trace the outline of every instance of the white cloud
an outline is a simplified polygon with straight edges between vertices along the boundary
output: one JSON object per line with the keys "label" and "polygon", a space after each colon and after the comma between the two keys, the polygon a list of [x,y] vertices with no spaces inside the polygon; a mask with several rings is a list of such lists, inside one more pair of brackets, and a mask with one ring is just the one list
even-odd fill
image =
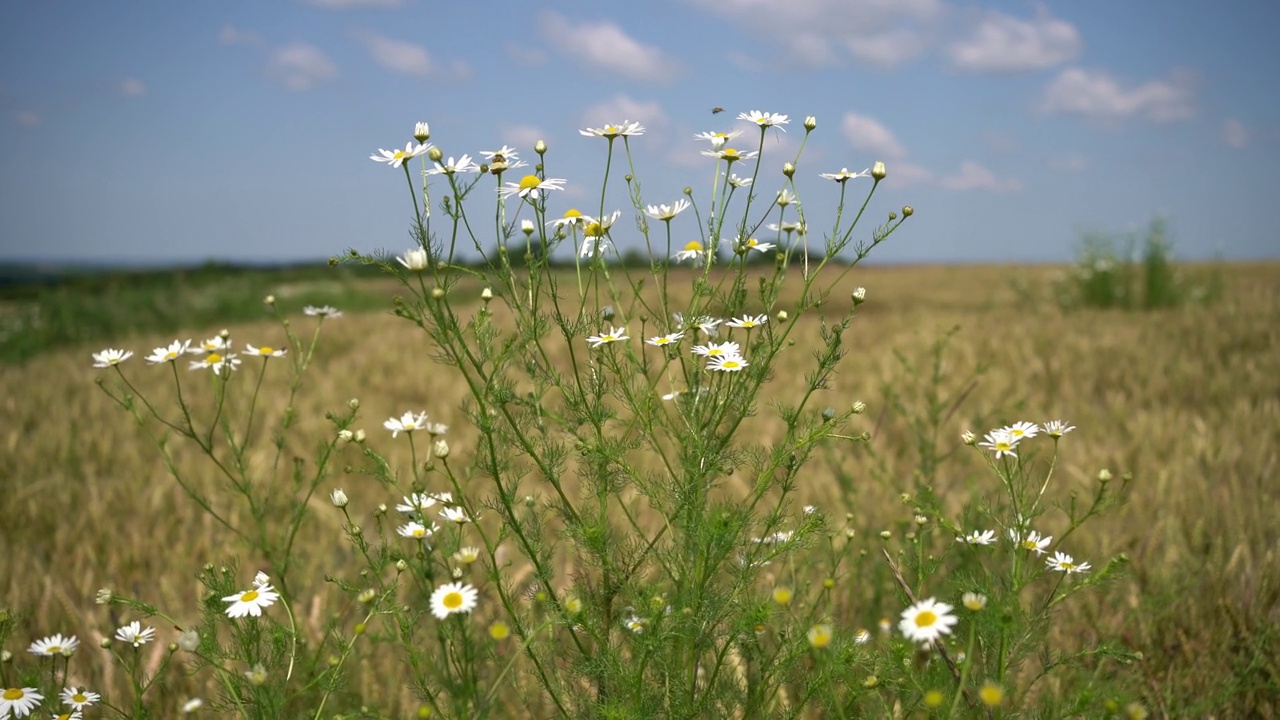
{"label": "white cloud", "polygon": [[933,172],[923,167],[907,161],[895,161],[886,163],[887,175],[885,181],[887,187],[894,189],[900,189],[918,185],[931,183],[936,179]]}
{"label": "white cloud", "polygon": [[1249,130],[1239,121],[1233,118],[1225,121],[1222,128],[1222,139],[1229,146],[1235,149],[1241,149],[1247,146],[1251,139]]}
{"label": "white cloud", "polygon": [[585,109],[582,115],[582,128],[593,127],[600,127],[607,124],[615,124],[625,121],[636,121],[645,126],[648,133],[660,132],[665,130],[669,122],[668,117],[659,102],[655,101],[642,102],[620,93],[612,99],[600,102]]}
{"label": "white cloud", "polygon": [[1048,113],[1076,114],[1087,118],[1105,121],[1116,121],[1138,116],[1157,123],[1164,123],[1184,120],[1194,115],[1192,80],[1186,74],[1175,74],[1167,80],[1152,80],[1134,87],[1124,87],[1103,70],[1090,71],[1078,68],[1069,68],[1062,71],[1047,87],[1041,105],[1041,111]]}
{"label": "white cloud", "polygon": [[223,26],[219,33],[218,38],[220,44],[227,45],[259,45],[263,44],[263,40],[261,36],[253,32],[241,30],[229,24]]}
{"label": "white cloud", "polygon": [[279,48],[273,52],[268,65],[268,76],[296,93],[305,91],[324,81],[330,80],[337,75],[337,66],[319,49],[311,45],[303,43],[296,43]]}
{"label": "white cloud", "polygon": [[787,2],[772,0],[685,0],[714,15],[724,18],[764,41],[777,44],[786,61],[810,67],[839,65],[846,57],[878,67],[891,67],[917,57],[931,45],[946,8],[943,0],[791,0]]}
{"label": "white cloud", "polygon": [[900,160],[906,156],[907,152],[888,128],[875,119],[850,112],[845,114],[841,122],[841,129],[846,138],[854,148],[876,156],[872,159],[890,160]]}
{"label": "white cloud", "polygon": [[938,182],[943,188],[959,191],[980,190],[998,193],[1018,191],[1022,189],[1022,184],[1015,179],[1010,178],[1000,179],[988,169],[973,161],[965,160],[961,165],[957,172],[951,175],[940,178]]}
{"label": "white cloud", "polygon": [[371,8],[392,8],[401,6],[401,0],[300,0],[305,4],[332,9]]}
{"label": "white cloud", "polygon": [[678,63],[657,47],[643,44],[626,34],[618,25],[607,21],[595,23],[587,22],[575,24],[557,13],[546,11],[538,17],[538,27],[550,46],[576,59],[585,68],[648,82],[665,82],[673,79],[679,71]]}
{"label": "white cloud", "polygon": [[1064,155],[1050,158],[1048,162],[1049,167],[1057,172],[1076,173],[1083,172],[1089,168],[1090,163],[1088,159],[1078,153],[1072,152]]}
{"label": "white cloud", "polygon": [[420,78],[427,77],[439,70],[424,46],[405,41],[396,40],[371,32],[361,32],[356,35],[366,46],[377,63],[384,68],[396,73]]}
{"label": "white cloud", "polygon": [[499,134],[503,143],[513,146],[523,156],[528,158],[531,165],[537,160],[533,149],[538,140],[546,140],[548,136],[542,129],[531,125],[512,125],[502,127]]}
{"label": "white cloud", "polygon": [[121,84],[119,89],[122,95],[129,97],[139,97],[147,94],[148,88],[144,82],[135,78],[126,78]]}
{"label": "white cloud", "polygon": [[967,38],[951,45],[946,51],[954,66],[962,70],[976,72],[1008,72],[1047,69],[1075,59],[1083,47],[1080,34],[1073,24],[1050,16],[1046,8],[1041,7],[1034,19],[1025,20],[994,11],[988,12]]}
{"label": "white cloud", "polygon": [[42,123],[42,117],[37,113],[33,111],[21,111],[15,114],[15,121],[20,125],[24,127],[33,128],[40,126]]}

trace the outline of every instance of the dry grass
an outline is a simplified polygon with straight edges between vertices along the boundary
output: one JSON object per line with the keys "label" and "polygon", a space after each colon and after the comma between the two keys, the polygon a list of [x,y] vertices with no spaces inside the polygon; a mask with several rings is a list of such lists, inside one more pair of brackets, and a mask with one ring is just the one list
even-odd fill
{"label": "dry grass", "polygon": [[[959,393],[978,366],[991,366],[946,425],[939,445],[949,451],[976,421],[1067,418],[1079,429],[1069,437],[1055,497],[1089,492],[1100,468],[1134,473],[1128,504],[1073,540],[1078,553],[1099,563],[1121,551],[1131,557],[1128,573],[1095,602],[1075,604],[1060,630],[1065,638],[1117,637],[1146,658],[1136,666],[1150,706],[1171,716],[1274,717],[1280,710],[1280,482],[1280,264],[1227,267],[1227,294],[1217,305],[1147,313],[1081,312],[1063,315],[1048,303],[1027,308],[1005,281],[1015,273],[1035,288],[1054,272],[1049,268],[929,267],[857,269],[847,283],[867,286],[869,298],[847,336],[848,354],[836,383],[817,404],[844,407],[859,398],[871,407],[862,419],[876,453],[840,453],[834,467],[812,467],[800,499],[828,507],[835,517],[852,510],[874,551],[874,530],[893,527],[908,515],[896,496],[913,488],[913,437],[901,414],[888,411],[881,392],[890,383],[917,405],[921,378],[905,377],[894,350],[923,364],[935,339],[958,325],[946,356],[945,390]],[[197,568],[237,556],[242,550],[180,494],[145,435],[96,388],[87,353],[96,347],[55,353],[0,370],[4,414],[0,535],[0,595],[8,607],[29,613],[26,636],[72,631],[90,642],[118,625],[91,598],[102,585],[133,594],[179,615],[197,612]],[[326,337],[301,395],[300,458],[330,429],[322,416],[358,396],[363,426],[394,460],[407,462],[407,448],[382,436],[381,420],[414,407],[456,426],[451,434],[464,459],[470,440],[458,409],[463,392],[448,369],[432,363],[426,339],[389,313],[346,317],[325,325]],[[291,582],[300,615],[312,629],[322,626],[337,596],[322,576],[355,572],[334,511],[319,500],[306,532],[302,563]],[[939,474],[934,487],[957,510],[970,499],[976,467],[962,455]],[[366,477],[342,477],[341,465],[331,485],[346,487],[354,510],[393,500]],[[141,388],[164,406],[172,400],[168,379],[136,359],[126,366]],[[266,323],[231,328],[239,341],[281,343],[281,329]],[[261,403],[268,413],[279,413],[286,380],[269,376]],[[768,395],[785,398],[801,384],[782,364]],[[188,450],[177,455],[191,477],[207,476],[207,468]],[[357,687],[373,693],[400,686],[363,673]],[[838,472],[857,480],[857,493],[845,497],[831,479]],[[170,340],[157,336],[120,341],[138,351]],[[755,432],[768,435],[770,409],[762,402]],[[856,609],[857,620],[896,612],[894,607]],[[817,336],[811,328],[797,338],[797,354]],[[188,334],[206,338],[220,328],[192,327]],[[396,661],[389,658],[377,671],[396,673]],[[200,688],[172,686],[173,696]],[[104,677],[78,679],[98,688]],[[860,602],[875,595],[853,590]],[[847,304],[847,291],[832,296]]]}

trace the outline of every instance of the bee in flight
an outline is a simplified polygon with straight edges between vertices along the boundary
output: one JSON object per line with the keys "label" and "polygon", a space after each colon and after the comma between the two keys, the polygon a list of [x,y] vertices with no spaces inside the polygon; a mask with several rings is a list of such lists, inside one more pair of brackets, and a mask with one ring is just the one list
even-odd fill
{"label": "bee in flight", "polygon": [[712,114],[717,114],[725,111],[723,107],[713,107],[711,110]]}

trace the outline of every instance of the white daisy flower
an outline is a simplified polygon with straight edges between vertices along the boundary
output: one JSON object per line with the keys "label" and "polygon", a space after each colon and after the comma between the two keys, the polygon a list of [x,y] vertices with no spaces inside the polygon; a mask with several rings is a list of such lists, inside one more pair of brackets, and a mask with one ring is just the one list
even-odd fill
{"label": "white daisy flower", "polygon": [[225,611],[230,618],[240,618],[249,615],[260,618],[263,609],[272,605],[281,597],[270,584],[259,585],[255,585],[252,589],[221,598],[224,602],[231,603]]}
{"label": "white daisy flower", "polygon": [[429,540],[439,528],[433,524],[429,529],[423,523],[412,521],[397,528],[397,533],[403,537],[420,540]]}
{"label": "white daisy flower", "polygon": [[655,337],[646,340],[646,343],[655,346],[662,346],[678,342],[683,337],[684,333],[682,332],[677,332]]}
{"label": "white daisy flower", "polygon": [[742,356],[732,355],[734,356],[718,356],[711,359],[707,366],[707,370],[722,372],[738,372],[750,365]]}
{"label": "white daisy flower", "polygon": [[28,687],[13,687],[4,689],[0,694],[0,718],[8,718],[11,713],[14,718],[25,717],[38,707],[43,699],[43,695],[38,692],[36,688]]}
{"label": "white daisy flower", "polygon": [[201,359],[190,363],[189,370],[210,369],[217,375],[221,375],[225,372],[234,371],[241,364],[241,360],[233,353],[225,355],[213,352],[206,355]]}
{"label": "white daisy flower", "polygon": [[428,493],[414,493],[403,498],[404,502],[397,505],[396,510],[403,513],[411,514],[417,512],[424,512],[437,504],[438,501],[435,495]]}
{"label": "white daisy flower", "polygon": [[453,556],[456,562],[467,565],[474,563],[480,558],[480,548],[473,546],[466,546],[460,548]]}
{"label": "white daisy flower", "polygon": [[186,350],[189,354],[194,354],[221,353],[233,349],[228,338],[219,335],[205,340],[198,344],[194,344]]}
{"label": "white daisy flower", "polygon": [[740,177],[735,174],[731,174],[728,179],[728,183],[735,188],[743,188],[749,186],[753,182],[752,178],[744,178]]}
{"label": "white daisy flower", "polygon": [[389,151],[379,148],[378,155],[371,155],[369,159],[379,162],[388,164],[391,168],[399,168],[407,161],[425,154],[431,148],[431,144],[408,142],[404,150]]}
{"label": "white daisy flower", "polygon": [[755,110],[751,110],[750,112],[740,113],[737,119],[744,120],[754,123],[761,127],[778,127],[789,123],[789,119],[787,115],[772,113],[765,113]]}
{"label": "white daisy flower", "polygon": [[1066,573],[1067,574],[1088,572],[1091,568],[1090,563],[1086,562],[1076,564],[1072,556],[1059,552],[1055,552],[1053,557],[1048,560],[1046,564],[1049,569]]}
{"label": "white daisy flower", "polygon": [[1040,430],[1039,426],[1034,423],[1024,421],[1020,421],[1000,429],[1016,441],[1031,438],[1038,434]]}
{"label": "white daisy flower", "polygon": [[747,315],[740,318],[735,318],[726,323],[727,326],[733,328],[743,328],[748,329],[762,325],[766,323],[768,319],[767,315],[761,314],[762,315],[751,316]]}
{"label": "white daisy flower", "polygon": [[1040,536],[1036,531],[1029,531],[1025,537],[1022,537],[1016,529],[1010,528],[1008,532],[1011,541],[1020,548],[1043,555],[1052,541],[1052,536]]}
{"label": "white daisy flower", "polygon": [[821,173],[819,176],[824,179],[832,180],[843,184],[849,180],[864,177],[870,177],[870,168],[857,172],[851,172],[846,168],[842,168],[842,170],[836,173]]}
{"label": "white daisy flower", "polygon": [[711,337],[717,336],[717,327],[724,321],[722,319],[704,316],[697,319],[694,324],[698,330]]}
{"label": "white daisy flower", "polygon": [[899,625],[900,631],[909,639],[915,642],[926,643],[938,640],[942,635],[951,633],[952,626],[957,622],[957,618],[951,614],[953,607],[949,604],[937,602],[933,597],[916,603],[903,611]]}
{"label": "white daisy flower", "polygon": [[720,150],[730,140],[740,136],[743,132],[736,130],[728,133],[720,132],[705,132],[694,135],[695,139],[710,140],[713,150]]}
{"label": "white daisy flower", "polygon": [[167,362],[172,362],[187,352],[190,346],[190,340],[180,341],[176,340],[167,347],[155,348],[152,354],[145,359],[151,364],[159,364]]}
{"label": "white daisy flower", "polygon": [[393,432],[393,438],[396,438],[400,432],[411,433],[416,430],[424,429],[428,421],[427,412],[422,412],[415,415],[412,411],[407,411],[398,419],[393,417],[384,422],[384,427]]}
{"label": "white daisy flower", "polygon": [[699,265],[704,260],[709,257],[709,254],[704,248],[701,242],[693,240],[685,244],[684,248],[676,253],[673,257],[677,262],[688,260],[693,260],[695,265]]}
{"label": "white daisy flower", "polygon": [[443,163],[439,162],[435,162],[435,169],[426,172],[430,175],[450,175],[462,173],[466,173],[479,172],[479,166],[472,161],[469,155],[464,154],[455,161],[454,157],[450,157]]}
{"label": "white daisy flower", "polygon": [[753,250],[763,253],[777,246],[772,243],[758,241],[755,237],[744,240],[738,238],[738,248],[740,253],[744,253]]}
{"label": "white daisy flower", "polygon": [[1017,457],[1015,450],[1017,443],[1017,439],[1013,438],[1006,432],[1002,430],[994,430],[985,434],[983,442],[979,442],[979,446],[994,451],[997,459],[1007,455],[1013,457]]}
{"label": "white daisy flower", "polygon": [[92,354],[93,360],[95,361],[93,367],[100,368],[104,368],[120,364],[132,356],[133,352],[120,349],[108,348]]}
{"label": "white daisy flower", "polygon": [[610,139],[622,136],[636,136],[644,134],[645,128],[639,123],[624,120],[620,125],[606,125],[601,128],[589,128],[579,131],[581,135],[589,137],[600,137]]}
{"label": "white daisy flower", "polygon": [[584,238],[579,251],[580,258],[593,258],[598,256],[602,256],[612,248],[612,244],[606,237],[600,236],[589,236]]}
{"label": "white daisy flower", "polygon": [[591,336],[586,339],[589,345],[594,348],[607,344],[621,341],[629,339],[624,328],[613,327],[609,332]]}
{"label": "white daisy flower", "polygon": [[415,122],[413,137],[420,142],[425,142],[430,136],[429,124],[426,122]]}
{"label": "white daisy flower", "polygon": [[512,169],[524,166],[528,164],[519,160],[517,150],[504,144],[499,150],[493,151],[481,151],[481,155],[485,158],[486,162],[489,167],[491,172]]}
{"label": "white daisy flower", "polygon": [[571,208],[566,210],[562,217],[547,223],[549,225],[553,225],[557,228],[584,226],[594,220],[591,217],[583,214],[575,208]]}
{"label": "white daisy flower", "polygon": [[101,698],[100,694],[75,687],[69,687],[63,689],[60,696],[62,702],[74,710],[79,711],[98,702]]}
{"label": "white daisy flower", "polygon": [[754,158],[758,155],[758,151],[740,151],[734,148],[728,147],[717,150],[707,150],[701,151],[701,155],[720,159],[730,163],[741,160],[748,160]]}
{"label": "white daisy flower", "polygon": [[181,711],[184,714],[189,714],[203,707],[203,700],[197,697],[190,699],[183,704]]}
{"label": "white daisy flower", "polygon": [[710,358],[725,356],[741,356],[741,346],[736,342],[728,341],[721,343],[709,343],[706,345],[698,345],[691,348],[694,354]]}
{"label": "white daisy flower", "polygon": [[269,346],[263,346],[257,347],[247,344],[246,345],[245,355],[269,358],[277,358],[282,357],[287,354],[287,350],[274,348]]}
{"label": "white daisy flower", "polygon": [[646,208],[646,214],[656,219],[664,221],[669,221],[685,210],[692,206],[687,199],[681,198],[671,205],[664,204],[658,205],[648,205]]}
{"label": "white daisy flower", "polygon": [[796,202],[797,198],[790,190],[784,188],[783,190],[779,191],[776,197],[775,202],[778,206],[785,207]]}
{"label": "white daisy flower", "polygon": [[1043,429],[1046,435],[1054,438],[1058,438],[1075,429],[1075,426],[1070,426],[1066,421],[1060,420],[1053,420],[1043,423]]}
{"label": "white daisy flower", "polygon": [[76,636],[64,636],[59,633],[33,642],[28,649],[30,653],[42,656],[51,656],[58,655],[71,656],[79,646],[79,642]]}
{"label": "white daisy flower", "polygon": [[472,521],[463,508],[458,506],[443,507],[438,516],[447,521],[459,524],[467,523]]}
{"label": "white daisy flower", "polygon": [[505,199],[515,195],[523,199],[536,201],[545,195],[546,191],[555,190],[564,190],[565,179],[540,178],[535,175],[527,175],[517,183],[509,182],[497,190]]}
{"label": "white daisy flower", "polygon": [[396,259],[401,265],[413,272],[419,272],[428,268],[430,259],[427,251],[421,247],[408,249],[403,257],[397,256]]}
{"label": "white daisy flower", "polygon": [[470,584],[456,583],[449,583],[440,586],[435,589],[430,597],[430,603],[433,615],[439,619],[444,621],[450,614],[469,613],[478,605],[478,590]]}
{"label": "white daisy flower", "polygon": [[967,535],[955,538],[957,541],[973,545],[989,545],[994,543],[996,539],[995,532],[992,530],[979,531],[975,530]]}
{"label": "white daisy flower", "polygon": [[142,628],[140,621],[134,621],[116,630],[115,638],[120,641],[130,643],[136,648],[154,639],[155,631],[153,627]]}
{"label": "white daisy flower", "polygon": [[343,316],[342,312],[331,306],[305,306],[303,309],[304,314],[310,316],[318,316],[324,318],[337,318]]}
{"label": "white daisy flower", "polygon": [[632,632],[638,634],[642,634],[646,628],[648,623],[647,620],[636,615],[633,614],[625,620],[625,627]]}

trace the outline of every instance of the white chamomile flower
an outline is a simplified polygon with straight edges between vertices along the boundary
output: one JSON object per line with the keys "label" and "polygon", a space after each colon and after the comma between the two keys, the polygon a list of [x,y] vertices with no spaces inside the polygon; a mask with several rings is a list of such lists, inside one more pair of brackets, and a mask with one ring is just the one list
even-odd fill
{"label": "white chamomile flower", "polygon": [[142,628],[140,621],[134,621],[116,630],[115,639],[132,644],[136,648],[154,639],[155,631],[153,627]]}
{"label": "white chamomile flower", "polygon": [[692,240],[687,243],[682,250],[678,251],[673,258],[678,262],[686,260],[693,260],[696,265],[709,256],[702,243],[696,240]]}
{"label": "white chamomile flower", "polygon": [[625,620],[625,627],[632,632],[636,634],[642,634],[647,627],[648,621],[645,619],[633,614]]}
{"label": "white chamomile flower", "polygon": [[744,253],[753,250],[763,253],[777,246],[772,243],[758,241],[755,237],[747,238],[744,242],[740,237],[738,243],[739,252]]}
{"label": "white chamomile flower", "polygon": [[444,162],[435,162],[435,169],[427,171],[429,175],[452,175],[462,173],[468,173],[479,172],[479,166],[472,161],[469,155],[464,154],[455,161],[454,157],[450,157]]}
{"label": "white chamomile flower", "polygon": [[750,365],[743,357],[736,355],[731,356],[720,356],[712,358],[707,365],[707,370],[722,372],[738,372]]}
{"label": "white chamomile flower", "polygon": [[779,191],[776,197],[775,202],[778,206],[785,207],[796,202],[797,198],[789,189],[784,189]]}
{"label": "white chamomile flower", "polygon": [[1000,429],[1016,441],[1020,441],[1024,439],[1029,439],[1037,435],[1040,430],[1039,426],[1034,423],[1024,421],[1020,421]]}
{"label": "white chamomile flower", "polygon": [[1066,421],[1060,420],[1052,420],[1044,423],[1043,428],[1046,435],[1056,439],[1075,429],[1075,427],[1069,425]]}
{"label": "white chamomile flower", "polygon": [[468,565],[476,562],[480,556],[480,548],[473,546],[466,546],[460,548],[454,555],[454,560],[460,563]]}
{"label": "white chamomile flower", "polygon": [[1062,572],[1067,574],[1088,572],[1091,568],[1090,563],[1086,562],[1076,564],[1072,556],[1060,552],[1055,552],[1053,557],[1048,560],[1046,564],[1049,569]]}
{"label": "white chamomile flower", "polygon": [[636,136],[644,134],[645,129],[640,123],[624,120],[621,124],[615,125],[606,125],[601,128],[589,128],[579,131],[581,135],[589,137],[599,137],[610,139],[622,136]]}
{"label": "white chamomile flower", "polygon": [[122,363],[133,355],[133,351],[126,351],[121,349],[107,348],[92,355],[94,362],[93,368],[105,368]]}
{"label": "white chamomile flower", "polygon": [[730,341],[721,343],[709,343],[706,345],[698,345],[691,348],[694,354],[710,358],[725,356],[738,356],[742,353],[740,343]]}
{"label": "white chamomile flower", "polygon": [[65,637],[61,634],[56,634],[33,642],[28,649],[29,653],[41,656],[53,656],[57,655],[68,656],[72,655],[80,644],[78,639],[75,635]]}
{"label": "white chamomile flower", "polygon": [[43,695],[34,687],[14,687],[4,688],[0,687],[0,718],[9,718],[11,713],[14,718],[25,717],[38,707],[43,699]]}
{"label": "white chamomile flower", "polygon": [[397,528],[397,533],[403,537],[420,540],[428,540],[433,536],[437,528],[434,524],[429,528],[422,523],[413,521]]}
{"label": "white chamomile flower", "polygon": [[1052,543],[1052,536],[1040,536],[1036,531],[1029,531],[1024,538],[1016,529],[1011,528],[1008,532],[1011,541],[1021,548],[1035,553],[1041,555],[1045,554],[1046,548]]}
{"label": "white chamomile flower", "polygon": [[865,177],[870,177],[870,168],[857,172],[852,172],[843,167],[841,171],[834,173],[821,173],[820,178],[831,180],[842,184],[850,180]]}
{"label": "white chamomile flower", "polygon": [[646,340],[646,343],[653,346],[662,346],[678,342],[683,337],[684,333],[682,332],[677,332],[655,337]]}
{"label": "white chamomile flower", "polygon": [[190,345],[190,340],[180,341],[176,340],[167,347],[155,348],[152,354],[146,358],[147,362],[151,364],[161,364],[167,362],[173,362],[184,354],[188,352]]}
{"label": "white chamomile flower", "polygon": [[270,346],[263,346],[257,347],[247,344],[246,345],[245,355],[268,358],[276,358],[283,357],[288,351],[284,349],[274,348]]}
{"label": "white chamomile flower", "polygon": [[586,339],[589,345],[594,348],[604,345],[629,339],[624,328],[613,327],[609,332],[591,336]]}
{"label": "white chamomile flower", "polygon": [[255,585],[252,589],[221,598],[224,602],[231,603],[225,611],[230,618],[240,618],[249,615],[260,618],[263,609],[272,605],[278,600],[280,596],[270,584]]}
{"label": "white chamomile flower", "polygon": [[458,506],[443,507],[439,514],[442,519],[459,524],[467,523],[472,521],[463,508]]}
{"label": "white chamomile flower", "polygon": [[399,168],[407,161],[425,154],[431,148],[430,144],[421,143],[417,144],[411,141],[407,143],[404,150],[396,150],[390,151],[380,148],[377,155],[371,155],[369,159],[379,162],[388,164],[391,168]]}
{"label": "white chamomile flower", "polygon": [[184,714],[190,714],[201,708],[204,704],[201,698],[196,697],[188,700],[182,705],[181,712]]}
{"label": "white chamomile flower", "polygon": [[942,635],[951,633],[951,627],[957,622],[957,618],[951,614],[953,607],[949,604],[937,602],[933,597],[916,603],[903,611],[899,625],[900,631],[909,639],[915,642],[926,643],[938,640]]}
{"label": "white chamomile flower", "polygon": [[541,178],[535,175],[527,175],[517,183],[507,182],[498,191],[505,199],[515,196],[532,201],[536,201],[544,196],[547,191],[564,189],[565,179]]}
{"label": "white chamomile flower", "polygon": [[205,340],[198,344],[191,345],[187,350],[188,353],[193,354],[221,353],[232,349],[231,345],[227,338],[219,335]]}
{"label": "white chamomile flower", "polygon": [[435,588],[430,598],[432,613],[437,619],[443,620],[452,614],[469,613],[478,605],[478,590],[470,584],[456,583],[449,583]]}
{"label": "white chamomile flower", "polygon": [[692,206],[687,199],[681,198],[671,205],[664,204],[658,205],[650,205],[646,207],[646,214],[656,219],[664,221],[669,221],[685,210]]}
{"label": "white chamomile flower", "polygon": [[720,132],[705,132],[694,135],[695,138],[710,141],[713,150],[718,150],[724,147],[727,142],[741,135],[742,131],[736,130],[728,133]]}
{"label": "white chamomile flower", "polygon": [[498,151],[480,151],[485,159],[491,173],[497,174],[507,170],[528,166],[526,162],[519,160],[517,150],[504,144]]}
{"label": "white chamomile flower", "polygon": [[718,326],[724,321],[719,318],[713,318],[708,316],[704,316],[697,319],[694,324],[698,330],[711,337],[716,336]]}
{"label": "white chamomile flower", "polygon": [[751,185],[753,181],[752,178],[744,178],[732,173],[728,179],[728,184],[735,188],[743,188]]}
{"label": "white chamomile flower", "polygon": [[335,318],[342,317],[343,313],[332,306],[305,306],[303,309],[304,314],[308,316],[317,316],[323,318]]}
{"label": "white chamomile flower", "polygon": [[413,272],[419,272],[428,268],[430,259],[427,250],[421,247],[408,249],[403,257],[397,256],[396,259],[401,265]]}
{"label": "white chamomile flower", "polygon": [[765,324],[768,319],[767,315],[761,314],[762,315],[751,316],[747,315],[740,318],[735,318],[726,323],[727,326],[733,328],[741,328],[750,329]]}
{"label": "white chamomile flower", "polygon": [[70,707],[75,711],[79,711],[96,703],[101,699],[100,694],[81,689],[75,686],[64,688],[60,695],[62,703]]}
{"label": "white chamomile flower", "polygon": [[772,113],[765,113],[755,110],[748,112],[740,113],[737,119],[752,122],[763,128],[768,127],[778,127],[789,123],[789,119],[787,115]]}
{"label": "white chamomile flower", "polygon": [[716,150],[707,150],[701,151],[701,155],[720,159],[730,163],[741,160],[747,160],[755,158],[759,153],[756,151],[740,151],[731,147],[726,147]]}
{"label": "white chamomile flower", "polygon": [[989,545],[994,543],[996,539],[995,532],[992,530],[979,531],[975,530],[964,536],[955,538],[959,542],[963,542],[972,545]]}
{"label": "white chamomile flower", "polygon": [[403,513],[411,514],[417,512],[424,512],[436,505],[438,501],[435,495],[428,493],[414,493],[403,498],[404,502],[397,505],[396,510]]}
{"label": "white chamomile flower", "polygon": [[994,451],[997,459],[1005,456],[1018,457],[1015,451],[1018,441],[1003,430],[993,430],[985,435],[983,441],[979,442],[979,446]]}
{"label": "white chamomile flower", "polygon": [[416,430],[424,429],[428,421],[427,414],[423,412],[416,414],[411,411],[405,413],[398,419],[393,417],[384,422],[384,427],[393,432],[393,438],[396,438],[400,432],[411,433]]}
{"label": "white chamomile flower", "polygon": [[189,370],[210,369],[217,375],[222,375],[226,372],[233,371],[241,364],[241,360],[233,353],[224,355],[216,352],[211,352],[198,361],[191,361]]}
{"label": "white chamomile flower", "polygon": [[557,228],[584,226],[594,220],[591,217],[583,214],[575,208],[571,208],[566,210],[562,217],[549,222],[548,225],[553,225]]}

